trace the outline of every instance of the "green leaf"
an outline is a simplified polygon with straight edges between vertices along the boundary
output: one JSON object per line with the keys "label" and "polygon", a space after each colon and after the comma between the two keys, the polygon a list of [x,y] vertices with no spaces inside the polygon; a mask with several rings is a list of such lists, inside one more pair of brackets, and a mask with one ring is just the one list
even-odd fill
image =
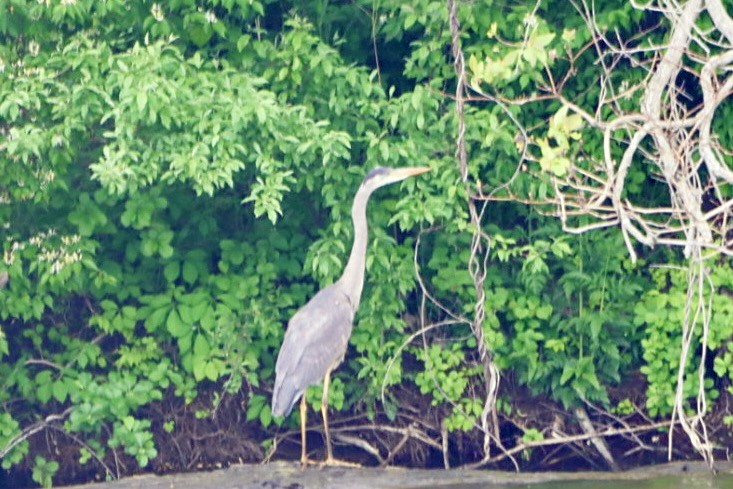
{"label": "green leaf", "polygon": [[575,368],[576,370],[576,365],[574,361],[566,362],[563,368],[562,374],[559,381],[561,385],[565,385],[572,378],[576,375]]}
{"label": "green leaf", "polygon": [[190,261],[186,261],[183,265],[183,269],[182,276],[185,282],[191,285],[193,285],[196,281],[198,279],[199,271],[196,265]]}
{"label": "green leaf", "polygon": [[258,395],[253,395],[250,400],[247,409],[246,415],[246,419],[249,421],[253,420],[259,417],[260,410],[266,409],[266,404],[264,396]]}
{"label": "green leaf", "polygon": [[51,398],[53,393],[52,390],[53,384],[49,382],[50,383],[45,383],[38,385],[36,391],[36,395],[39,401],[43,404],[47,403]]}
{"label": "green leaf", "polygon": [[272,415],[271,410],[267,409],[262,409],[259,413],[259,418],[262,425],[266,428],[271,424],[272,420]]}
{"label": "green leaf", "polygon": [[180,266],[179,262],[175,261],[167,264],[164,269],[164,275],[166,279],[169,283],[174,283],[178,277],[180,273]]}
{"label": "green leaf", "polygon": [[203,380],[206,375],[206,368],[208,364],[205,360],[197,357],[193,355],[192,362],[192,370],[194,377],[197,382]]}
{"label": "green leaf", "polygon": [[236,46],[238,51],[241,52],[250,44],[251,38],[252,37],[247,34],[245,34],[240,36],[237,42]]}
{"label": "green leaf", "polygon": [[222,371],[221,362],[216,359],[205,363],[204,371],[206,378],[212,381],[212,382],[218,380],[219,376]]}
{"label": "green leaf", "polygon": [[170,307],[163,307],[154,310],[148,316],[143,318],[147,331],[152,333],[156,331],[165,322],[168,317],[170,313],[171,309]]}
{"label": "green leaf", "polygon": [[198,334],[195,339],[194,344],[193,352],[196,359],[202,360],[207,358],[211,349],[209,343],[203,334]]}
{"label": "green leaf", "polygon": [[143,90],[141,90],[137,92],[136,99],[137,107],[138,111],[142,112],[147,104],[147,93]]}
{"label": "green leaf", "polygon": [[180,354],[185,354],[190,352],[192,347],[193,338],[193,334],[190,330],[188,333],[183,335],[178,338],[178,346]]}
{"label": "green leaf", "polygon": [[67,386],[63,379],[57,379],[53,384],[52,389],[54,398],[59,402],[62,403],[65,401],[68,394]]}
{"label": "green leaf", "polygon": [[191,331],[189,325],[185,324],[182,320],[177,309],[173,308],[168,315],[166,326],[169,333],[175,338],[179,338],[185,335]]}
{"label": "green leaf", "polygon": [[539,319],[545,320],[549,319],[553,311],[553,307],[549,304],[545,304],[545,305],[538,307],[535,312],[536,317]]}

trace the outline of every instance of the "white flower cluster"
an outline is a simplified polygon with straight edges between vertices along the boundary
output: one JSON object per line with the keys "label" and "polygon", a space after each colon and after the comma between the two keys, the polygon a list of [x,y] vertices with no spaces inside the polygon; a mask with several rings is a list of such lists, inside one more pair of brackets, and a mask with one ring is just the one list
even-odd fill
{"label": "white flower cluster", "polygon": [[3,259],[5,264],[9,266],[13,264],[15,260],[15,256],[16,252],[21,250],[25,248],[25,244],[18,242],[13,242],[13,243],[10,249],[4,251]]}
{"label": "white flower cluster", "polygon": [[39,253],[37,258],[39,262],[50,263],[50,269],[52,274],[57,274],[65,267],[70,264],[81,261],[83,257],[82,253],[77,250],[69,251],[68,248],[76,244],[80,241],[81,237],[75,234],[71,235],[64,235],[60,236],[61,246],[55,249],[47,248],[45,245],[48,239],[56,235],[56,231],[50,228],[48,231],[39,233],[28,239],[27,243],[16,241],[13,242],[10,248],[4,251],[3,259],[6,265],[11,266],[14,262],[18,251],[24,250],[28,244],[39,249]]}
{"label": "white flower cluster", "polygon": [[159,22],[164,20],[165,16],[162,8],[158,3],[154,3],[151,8],[151,14],[155,19],[155,20]]}
{"label": "white flower cluster", "polygon": [[81,253],[78,251],[74,251],[70,253],[63,249],[57,249],[51,250],[45,249],[38,257],[39,261],[44,262],[51,262],[51,274],[57,274],[66,266],[75,262],[81,261],[82,257]]}
{"label": "white flower cluster", "polygon": [[33,55],[34,57],[38,55],[40,51],[40,46],[38,42],[31,40],[28,44],[28,50],[32,57]]}

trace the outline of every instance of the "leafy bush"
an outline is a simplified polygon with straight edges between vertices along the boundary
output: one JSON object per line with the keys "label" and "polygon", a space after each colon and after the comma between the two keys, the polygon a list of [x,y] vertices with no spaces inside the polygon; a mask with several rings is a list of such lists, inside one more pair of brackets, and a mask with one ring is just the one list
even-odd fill
{"label": "leafy bush", "polygon": [[[79,0],[75,2],[0,2],[0,199],[4,284],[0,286],[0,450],[3,469],[31,465],[33,481],[48,487],[61,468],[29,442],[28,426],[57,414],[77,445],[79,463],[109,460],[113,450],[145,468],[160,452],[156,432],[177,430],[174,420],[154,418],[152,407],[174,399],[188,406],[242,392],[244,414],[262,444],[275,433],[269,405],[275,358],[287,319],[319,288],[340,275],[351,243],[351,197],[369,167],[431,165],[430,176],[380,191],[368,208],[371,225],[364,296],[344,365],[334,373],[329,406],[335,410],[397,420],[407,399],[419,398],[448,431],[472,435],[483,410],[482,369],[476,357],[477,344],[465,319],[472,316],[477,295],[468,268],[472,232],[466,202],[471,197],[481,209],[482,230],[489,238],[484,332],[497,365],[521,387],[570,407],[589,401],[610,408],[609,388],[621,384],[628,373],[639,369],[647,378],[646,407],[651,416],[669,415],[677,371],[686,278],[671,268],[649,268],[657,260],[679,266],[683,257],[666,250],[649,251],[634,265],[616,228],[576,236],[565,234],[549,206],[525,207],[521,202],[553,195],[550,175],[560,176],[600,158],[603,143],[579,116],[554,100],[508,106],[500,101],[543,91],[544,76],[580,67],[564,88],[578,106],[594,107],[601,94],[588,30],[570,2],[523,3],[459,2],[463,39],[472,87],[495,90],[499,103],[468,105],[465,112],[470,187],[463,185],[455,160],[456,114],[450,93],[457,80],[447,52],[449,31],[445,3],[438,0],[365,2],[184,1],[164,3]],[[707,343],[714,368],[703,381],[711,399],[733,384],[733,334],[730,259],[711,264],[714,289],[712,327]],[[598,24],[621,34],[636,33],[644,15],[627,2],[617,0],[597,5]],[[651,169],[632,167],[625,196],[641,196],[658,205],[667,204]],[[515,164],[525,149],[512,117],[530,129],[533,155],[520,168]],[[632,83],[640,74],[621,65],[612,74]],[[721,118],[715,120],[721,139],[728,144],[732,134]],[[695,395],[697,376],[686,376],[686,394]],[[306,394],[310,405],[320,407],[319,387]],[[543,439],[541,430],[526,429],[524,441]],[[617,413],[632,413],[629,400],[618,400]],[[650,42],[663,43],[664,28],[649,33]],[[636,99],[618,98],[619,107],[634,106]],[[500,403],[512,405],[509,391]],[[296,426],[297,413],[284,422]]]}
{"label": "leafy bush", "polygon": [[[667,268],[654,270],[655,287],[646,291],[634,310],[635,322],[644,326],[645,336],[641,342],[645,364],[640,369],[647,379],[648,384],[646,401],[649,412],[655,416],[670,414],[673,408],[676,381],[678,374],[682,344],[682,332],[679,327],[685,313],[685,299],[688,282],[686,271]],[[684,397],[693,403],[699,389],[699,378],[696,371],[702,347],[714,353],[713,371],[717,376],[730,382],[730,355],[725,348],[733,334],[733,305],[725,293],[713,297],[712,315],[710,319],[710,333],[706,344],[702,345],[702,326],[699,320],[694,325],[692,359],[685,366]],[[729,290],[733,276],[728,267],[716,267],[711,277],[713,287],[717,290]],[[703,380],[708,399],[716,400],[720,393],[714,376],[708,376]]]}

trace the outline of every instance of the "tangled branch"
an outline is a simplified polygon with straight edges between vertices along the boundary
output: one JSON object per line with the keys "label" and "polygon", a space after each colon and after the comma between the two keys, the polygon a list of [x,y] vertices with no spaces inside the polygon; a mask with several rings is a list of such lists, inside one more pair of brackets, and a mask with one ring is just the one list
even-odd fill
{"label": "tangled branch", "polygon": [[[471,322],[471,329],[476,338],[479,357],[483,367],[486,395],[481,417],[481,425],[484,436],[483,446],[484,458],[490,458],[491,437],[501,446],[495,409],[500,377],[499,371],[493,361],[491,352],[483,331],[485,316],[485,291],[484,284],[487,274],[487,268],[490,246],[490,238],[482,231],[481,220],[481,212],[477,209],[475,200],[469,198],[467,202],[473,233],[471,241],[469,264],[469,271],[473,281],[476,294],[473,318]],[[465,142],[466,123],[465,118],[466,67],[460,40],[460,24],[457,14],[455,0],[449,0],[448,5],[451,40],[451,47],[457,79],[456,90],[456,115],[457,119],[456,156],[459,166],[461,179],[469,196],[473,194],[468,172],[468,159]],[[493,419],[490,427],[489,417]]]}
{"label": "tangled branch", "polygon": [[[572,3],[584,19],[592,39],[585,49],[593,49],[602,72],[596,106],[590,111],[564,95],[563,88],[576,71],[577,54],[568,53],[570,66],[559,79],[546,67],[542,94],[513,99],[484,92],[482,88],[471,85],[482,100],[510,105],[521,105],[556,100],[603,138],[602,158],[595,158],[578,144],[579,154],[569,162],[567,171],[547,172],[541,177],[550,180],[554,192],[552,197],[535,200],[518,198],[508,189],[502,195],[486,194],[480,188],[471,195],[476,200],[514,200],[536,205],[540,211],[559,217],[564,231],[577,234],[603,228],[618,227],[632,262],[637,262],[637,245],[681,247],[688,262],[688,291],[684,318],[681,325],[683,339],[672,422],[679,423],[696,449],[709,464],[713,464],[713,452],[703,420],[707,407],[704,388],[704,369],[714,290],[707,265],[712,258],[722,255],[733,256],[733,200],[730,196],[733,172],[724,159],[733,152],[722,145],[713,132],[713,122],[733,92],[733,20],[720,0],[661,0],[640,4],[632,2],[635,8],[653,12],[669,25],[669,37],[663,46],[640,44],[638,35],[625,42],[618,33],[609,35],[596,21],[593,5],[586,0],[577,0]],[[696,417],[685,415],[686,399],[683,386],[696,338],[701,338]],[[652,176],[665,189],[664,204],[660,206],[658,196],[649,197],[629,191],[632,173],[650,174],[650,168]],[[463,62],[457,51],[455,5],[448,3],[452,6],[451,29],[458,84],[456,103],[459,120],[463,113]],[[644,79],[633,86],[613,75],[614,69],[623,63],[644,73]],[[538,159],[525,146],[535,143],[527,137],[528,131],[513,120],[525,145],[519,166]],[[700,88],[701,100],[691,97],[681,79]],[[697,26],[704,12],[712,19],[714,28],[705,30]],[[631,97],[640,97],[635,111],[628,108]],[[458,155],[461,161],[461,135],[459,130]]]}

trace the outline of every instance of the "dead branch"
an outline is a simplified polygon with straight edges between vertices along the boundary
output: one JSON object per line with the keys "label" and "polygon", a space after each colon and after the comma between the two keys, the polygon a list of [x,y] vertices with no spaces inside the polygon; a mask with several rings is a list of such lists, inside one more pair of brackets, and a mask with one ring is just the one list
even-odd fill
{"label": "dead branch", "polygon": [[[586,433],[582,434],[558,437],[525,443],[521,443],[493,457],[487,458],[461,466],[461,468],[468,469],[475,469],[499,462],[509,455],[514,455],[533,448],[551,446],[589,440],[595,437],[600,437],[604,438],[648,431],[657,430],[661,428],[667,428],[671,425],[676,424],[671,419],[639,426],[624,428],[611,428],[590,434]],[[697,419],[698,415],[693,418]]]}
{"label": "dead branch", "polygon": [[0,448],[0,459],[4,458],[6,455],[18,445],[35,434],[49,428],[54,424],[62,421],[74,410],[70,407],[58,414],[52,414],[41,420],[25,428],[9,440],[4,447]]}

